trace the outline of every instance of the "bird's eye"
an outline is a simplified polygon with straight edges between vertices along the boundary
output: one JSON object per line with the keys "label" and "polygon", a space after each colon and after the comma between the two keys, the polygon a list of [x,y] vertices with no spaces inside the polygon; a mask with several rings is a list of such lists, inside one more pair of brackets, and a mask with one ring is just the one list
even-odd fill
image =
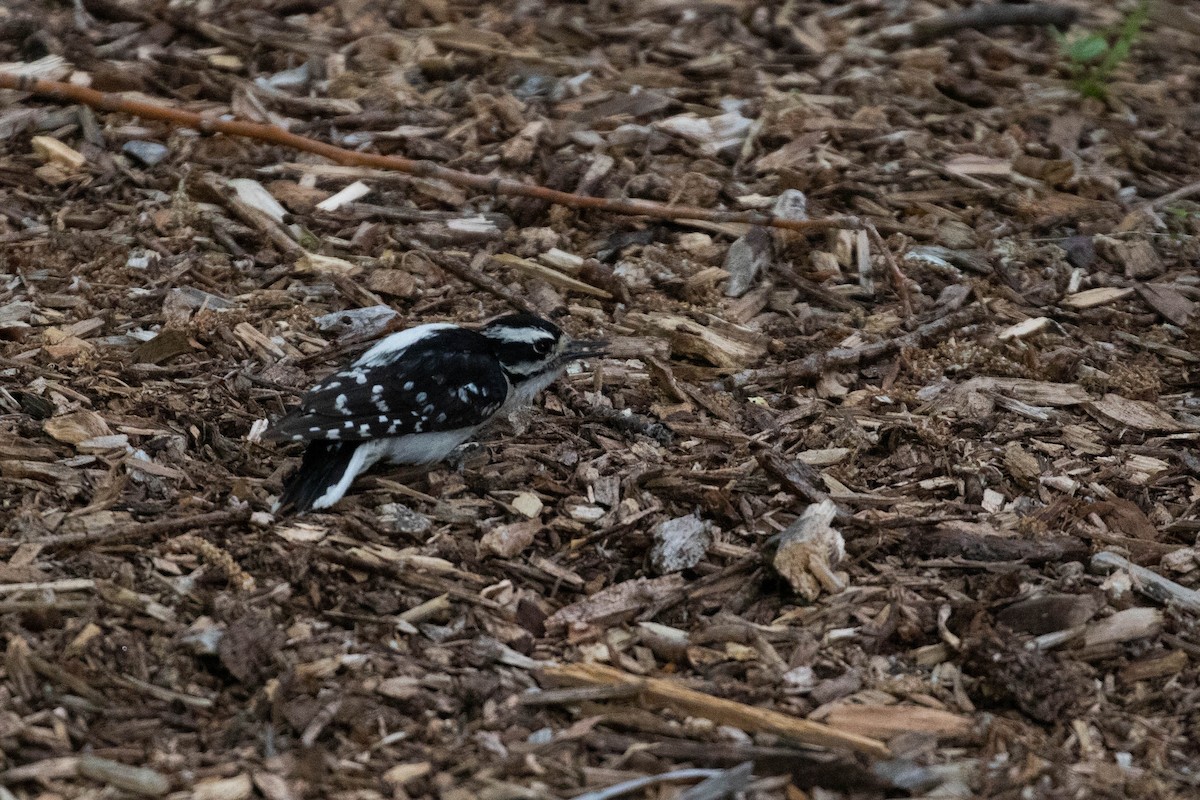
{"label": "bird's eye", "polygon": [[534,350],[540,355],[544,355],[550,352],[553,346],[552,340],[543,340],[538,341],[534,345]]}

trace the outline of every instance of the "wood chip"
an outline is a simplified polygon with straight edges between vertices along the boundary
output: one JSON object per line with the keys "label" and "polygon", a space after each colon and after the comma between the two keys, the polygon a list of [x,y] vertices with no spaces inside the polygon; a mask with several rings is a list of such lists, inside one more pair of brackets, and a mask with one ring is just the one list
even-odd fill
{"label": "wood chip", "polygon": [[1097,414],[1115,424],[1145,431],[1177,432],[1184,429],[1173,417],[1149,402],[1129,399],[1113,393],[1107,393],[1102,399],[1091,404],[1090,408]]}
{"label": "wood chip", "polygon": [[1087,309],[1109,304],[1128,297],[1134,294],[1135,290],[1130,288],[1101,287],[1084,291],[1065,297],[1062,301],[1062,305],[1076,309]]}
{"label": "wood chip", "polygon": [[693,567],[701,561],[707,552],[712,540],[712,525],[694,514],[663,521],[656,526],[651,533],[654,542],[650,554],[651,563],[657,573],[661,574],[681,571]]}
{"label": "wood chip", "polygon": [[586,635],[592,630],[603,629],[615,624],[683,589],[686,581],[676,573],[653,579],[639,578],[610,586],[574,604],[563,607],[550,616],[545,622],[547,632],[558,635],[569,632],[576,636]]}
{"label": "wood chip", "polygon": [[612,299],[612,294],[605,290],[591,285],[551,267],[509,254],[502,253],[491,257],[497,262],[505,266],[519,271],[528,276],[540,278],[551,284],[567,290],[581,293],[604,299]]}
{"label": "wood chip", "polygon": [[106,422],[100,415],[88,410],[79,410],[46,420],[43,424],[43,430],[50,436],[58,441],[78,446],[81,442],[109,435],[111,432]]}
{"label": "wood chip", "polygon": [[833,501],[825,499],[808,507],[802,515],[780,534],[780,540],[771,565],[785,578],[800,597],[810,602],[816,599],[822,591],[833,593],[844,591],[847,585],[845,577],[833,571],[845,555],[845,544],[842,535],[830,526],[839,511]]}
{"label": "wood chip", "polygon": [[54,138],[47,136],[36,136],[31,139],[31,144],[38,156],[44,160],[61,166],[69,170],[77,170],[83,167],[87,162],[86,157],[77,151]]}
{"label": "wood chip", "polygon": [[150,768],[129,766],[107,759],[91,756],[84,756],[78,760],[78,769],[81,776],[107,784],[121,790],[145,797],[162,797],[171,789],[169,780],[159,772]]}

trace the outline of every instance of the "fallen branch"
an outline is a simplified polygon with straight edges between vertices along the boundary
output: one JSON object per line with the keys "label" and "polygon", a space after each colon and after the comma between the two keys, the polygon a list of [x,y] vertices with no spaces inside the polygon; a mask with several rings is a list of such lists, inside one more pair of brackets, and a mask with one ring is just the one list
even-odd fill
{"label": "fallen branch", "polygon": [[318,155],[342,165],[386,169],[428,179],[439,179],[451,184],[495,195],[523,196],[568,207],[676,220],[697,220],[720,223],[744,223],[810,233],[836,229],[863,229],[863,223],[855,217],[840,216],[817,220],[791,220],[760,212],[730,212],[683,205],[671,205],[636,199],[622,200],[576,194],[504,178],[484,176],[448,168],[426,160],[414,160],[398,156],[354,151],[289,132],[278,126],[201,114],[154,103],[136,100],[71,84],[0,72],[0,88],[26,92],[58,100],[79,103],[104,111],[127,113],[144,119],[162,121],[180,127],[192,128],[204,133],[220,133],[254,139]]}
{"label": "fallen branch", "polygon": [[770,733],[810,745],[849,749],[879,758],[888,758],[891,752],[884,743],[862,735],[840,731],[830,726],[798,718],[772,709],[760,708],[696,691],[671,680],[635,676],[613,667],[594,663],[581,663],[546,669],[545,675],[554,680],[575,685],[631,685],[639,687],[641,698],[648,703],[689,715],[709,719],[719,724],[730,725],[745,731]]}

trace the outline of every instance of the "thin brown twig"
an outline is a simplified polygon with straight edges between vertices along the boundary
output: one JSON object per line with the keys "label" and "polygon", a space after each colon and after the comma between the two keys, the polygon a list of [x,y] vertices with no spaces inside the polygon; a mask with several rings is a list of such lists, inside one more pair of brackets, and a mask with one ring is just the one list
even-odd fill
{"label": "thin brown twig", "polygon": [[622,200],[576,194],[504,178],[484,176],[448,168],[427,160],[415,160],[393,155],[353,151],[287,131],[277,126],[207,115],[120,96],[66,83],[0,72],[0,88],[27,92],[62,101],[76,102],[104,111],[127,113],[145,119],[156,120],[206,133],[221,133],[254,139],[322,156],[338,164],[386,169],[429,179],[439,179],[455,185],[495,195],[523,196],[573,208],[598,210],[618,214],[727,223],[738,222],[810,233],[834,229],[862,229],[862,222],[854,217],[842,216],[816,220],[783,219],[760,212],[733,212],[631,199]]}
{"label": "thin brown twig", "polygon": [[539,313],[528,301],[504,287],[499,281],[484,273],[459,254],[433,251],[424,251],[419,254],[445,271],[499,298],[518,310],[535,315]]}
{"label": "thin brown twig", "polygon": [[0,548],[14,549],[23,544],[30,544],[48,548],[75,545],[96,545],[117,542],[141,541],[168,534],[200,529],[207,529],[243,523],[249,519],[251,512],[247,509],[232,511],[220,511],[188,517],[163,520],[139,524],[118,524],[92,532],[61,534],[25,540],[0,540]]}
{"label": "thin brown twig", "polygon": [[906,348],[917,346],[929,340],[974,323],[984,315],[987,307],[977,303],[966,308],[931,321],[906,334],[852,348],[837,348],[812,354],[801,359],[762,369],[748,370],[730,376],[729,380],[734,387],[784,380],[803,380],[816,378],[830,370],[844,370]]}
{"label": "thin brown twig", "polygon": [[1200,181],[1195,181],[1179,188],[1169,193],[1163,195],[1148,202],[1148,206],[1152,209],[1162,208],[1172,203],[1192,197],[1196,195],[1200,194]]}
{"label": "thin brown twig", "polygon": [[879,232],[872,223],[866,221],[865,226],[866,231],[881,253],[889,269],[890,275],[898,296],[900,297],[906,318],[911,318],[913,314],[913,309],[906,278],[894,256],[887,247],[886,243]]}
{"label": "thin brown twig", "polygon": [[[820,475],[814,468],[797,460],[787,458],[766,444],[759,442],[752,448],[755,458],[766,473],[775,480],[779,481],[784,490],[802,500],[807,504],[816,504],[829,499],[829,494],[819,487]],[[849,522],[852,516],[845,508],[838,506],[836,514],[840,522]]]}
{"label": "thin brown twig", "polygon": [[554,681],[570,685],[632,685],[640,688],[643,701],[648,704],[669,709],[677,713],[709,719],[720,724],[734,725],[744,731],[770,733],[808,745],[852,750],[876,758],[888,758],[892,755],[886,744],[870,737],[797,717],[772,709],[763,708],[704,693],[669,679],[637,676],[607,665],[588,663],[577,663],[548,668],[543,673]]}
{"label": "thin brown twig", "polygon": [[1050,25],[1065,31],[1079,16],[1079,11],[1068,6],[1044,3],[1019,4],[1013,3],[997,3],[983,5],[960,11],[955,11],[890,28],[881,32],[881,36],[889,41],[897,43],[906,41],[915,44],[925,44],[965,29],[984,30],[1005,26],[1041,26]]}
{"label": "thin brown twig", "polygon": [[330,547],[315,547],[310,552],[321,560],[341,566],[348,569],[378,575],[400,581],[404,584],[435,592],[447,594],[455,599],[493,610],[501,610],[501,606],[495,602],[463,588],[424,573],[410,566],[402,566],[394,563],[372,560]]}

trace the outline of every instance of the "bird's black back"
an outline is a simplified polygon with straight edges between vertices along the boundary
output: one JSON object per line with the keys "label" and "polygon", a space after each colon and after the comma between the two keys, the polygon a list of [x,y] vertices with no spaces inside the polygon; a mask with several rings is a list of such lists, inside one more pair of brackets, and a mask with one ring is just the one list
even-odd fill
{"label": "bird's black back", "polygon": [[361,441],[392,436],[449,431],[483,424],[506,402],[511,387],[496,356],[494,343],[476,331],[455,327],[437,329],[393,354],[373,354],[374,348],[349,367],[336,373],[309,391],[302,399],[300,407],[283,418],[264,434],[264,439],[303,441]]}

